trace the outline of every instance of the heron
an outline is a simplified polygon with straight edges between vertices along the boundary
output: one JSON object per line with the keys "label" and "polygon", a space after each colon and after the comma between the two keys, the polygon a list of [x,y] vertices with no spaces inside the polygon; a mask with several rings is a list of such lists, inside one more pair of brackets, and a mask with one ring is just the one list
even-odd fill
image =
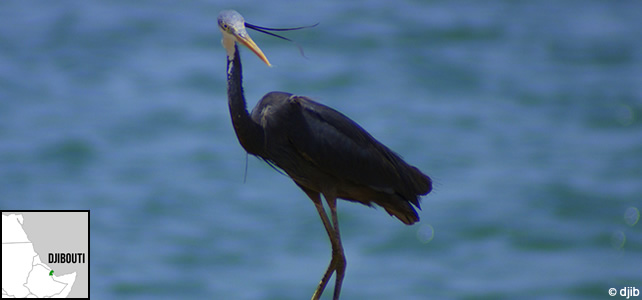
{"label": "heron", "polygon": [[[227,95],[232,124],[239,142],[246,152],[263,160],[286,174],[313,201],[331,243],[332,253],[330,263],[312,296],[313,300],[319,299],[333,274],[335,278],[333,299],[339,299],[346,268],[346,260],[341,240],[337,210],[337,198],[370,206],[376,205],[409,226],[420,220],[415,208],[420,209],[420,196],[428,194],[432,189],[432,180],[417,168],[406,163],[400,156],[378,141],[354,121],[338,111],[304,96],[278,91],[270,92],[264,95],[250,113],[247,109],[242,84],[242,67],[238,44],[245,46],[268,66],[272,66],[266,56],[248,34],[246,28],[254,29],[277,36],[266,31],[278,29],[262,27],[246,23],[242,15],[233,10],[224,10],[218,15],[218,26],[223,35],[222,44],[227,54]],[[324,206],[321,196],[322,194],[329,209],[329,218]]]}

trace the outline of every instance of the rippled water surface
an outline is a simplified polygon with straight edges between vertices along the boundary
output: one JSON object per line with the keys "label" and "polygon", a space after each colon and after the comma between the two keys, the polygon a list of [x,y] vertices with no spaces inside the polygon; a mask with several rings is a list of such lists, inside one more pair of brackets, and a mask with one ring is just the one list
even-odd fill
{"label": "rippled water surface", "polygon": [[638,220],[642,202],[642,34],[641,1],[297,1],[264,2],[232,1],[0,1],[0,198],[1,209],[91,209],[91,295],[98,299],[305,299],[310,297],[329,261],[330,246],[313,204],[291,181],[255,158],[247,159],[234,134],[227,109],[225,85],[225,56],[216,22],[219,10],[233,8],[242,13],[248,22],[271,27],[319,24],[315,29],[286,33],[306,50],[302,58],[295,45],[257,33],[252,34],[275,67],[269,69],[244,49],[245,92],[251,107],[267,91],[282,90],[309,96],[340,110],[435,180],[435,191],[423,199],[420,224],[408,227],[379,210],[341,201],[338,207],[348,265],[343,291],[343,299],[569,299],[608,298],[608,288],[642,287],[642,229]]}

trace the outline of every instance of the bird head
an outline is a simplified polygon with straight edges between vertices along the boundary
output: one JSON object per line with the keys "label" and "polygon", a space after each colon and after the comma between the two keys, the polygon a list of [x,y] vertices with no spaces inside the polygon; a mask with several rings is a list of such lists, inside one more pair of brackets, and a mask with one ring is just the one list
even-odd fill
{"label": "bird head", "polygon": [[222,41],[223,45],[226,50],[229,57],[233,57],[235,50],[234,43],[238,43],[244,45],[257,55],[259,58],[269,66],[272,66],[262,51],[250,37],[246,30],[246,24],[243,17],[237,12],[233,10],[225,10],[220,12],[218,19],[218,25],[223,35],[223,39]]}

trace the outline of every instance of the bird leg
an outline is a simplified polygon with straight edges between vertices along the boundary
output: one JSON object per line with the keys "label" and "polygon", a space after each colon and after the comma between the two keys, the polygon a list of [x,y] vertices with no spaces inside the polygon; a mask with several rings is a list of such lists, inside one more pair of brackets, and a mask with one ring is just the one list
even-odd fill
{"label": "bird leg", "polygon": [[345,271],[346,262],[340,238],[337,215],[336,214],[336,197],[332,196],[333,197],[325,196],[331,211],[332,222],[332,226],[321,201],[319,193],[303,188],[302,188],[314,203],[320,216],[330,240],[332,247],[332,258],[330,263],[319,284],[312,297],[312,300],[318,300],[321,296],[330,278],[336,269],[337,272],[333,299],[338,300]]}
{"label": "bird leg", "polygon": [[[334,292],[333,299],[338,300],[340,293],[345,273],[346,265],[346,261],[343,248],[341,241],[336,206],[336,196],[333,195],[329,197],[327,194],[324,194],[324,198],[325,197],[331,212],[331,216],[334,229],[334,241],[332,244],[332,257],[331,264],[334,263],[334,268],[336,271]],[[333,240],[331,236],[331,241]]]}
{"label": "bird leg", "polygon": [[[319,193],[312,195],[309,192],[308,194],[314,203],[320,216],[327,233],[330,238],[334,250],[334,243],[332,242],[332,238],[334,230],[326,214],[321,201]],[[321,296],[331,276],[335,269],[333,266],[333,261],[331,261],[319,284],[312,297],[312,300],[318,300]]]}

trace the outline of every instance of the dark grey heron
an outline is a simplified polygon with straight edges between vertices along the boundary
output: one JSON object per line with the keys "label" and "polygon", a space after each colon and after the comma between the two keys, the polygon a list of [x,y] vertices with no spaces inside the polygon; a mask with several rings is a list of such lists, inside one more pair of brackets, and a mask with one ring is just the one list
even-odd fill
{"label": "dark grey heron", "polygon": [[[241,145],[249,153],[284,171],[306,194],[313,201],[331,242],[332,256],[330,263],[311,299],[319,299],[327,283],[336,270],[334,300],[339,298],[346,267],[346,261],[341,241],[336,208],[337,197],[372,207],[373,203],[384,208],[388,213],[408,225],[420,220],[413,206],[420,208],[419,196],[428,194],[432,188],[431,179],[416,168],[406,163],[401,157],[379,142],[356,123],[338,111],[305,97],[283,92],[269,92],[259,101],[250,114],[247,110],[242,84],[242,68],[238,44],[245,45],[270,67],[268,59],[247,33],[246,27],[264,32],[270,29],[245,23],[244,19],[237,11],[225,10],[218,15],[218,24],[223,36],[222,43],[227,53],[227,90],[229,109],[234,129]],[[330,220],[322,204],[321,193],[325,199],[330,210]]]}

